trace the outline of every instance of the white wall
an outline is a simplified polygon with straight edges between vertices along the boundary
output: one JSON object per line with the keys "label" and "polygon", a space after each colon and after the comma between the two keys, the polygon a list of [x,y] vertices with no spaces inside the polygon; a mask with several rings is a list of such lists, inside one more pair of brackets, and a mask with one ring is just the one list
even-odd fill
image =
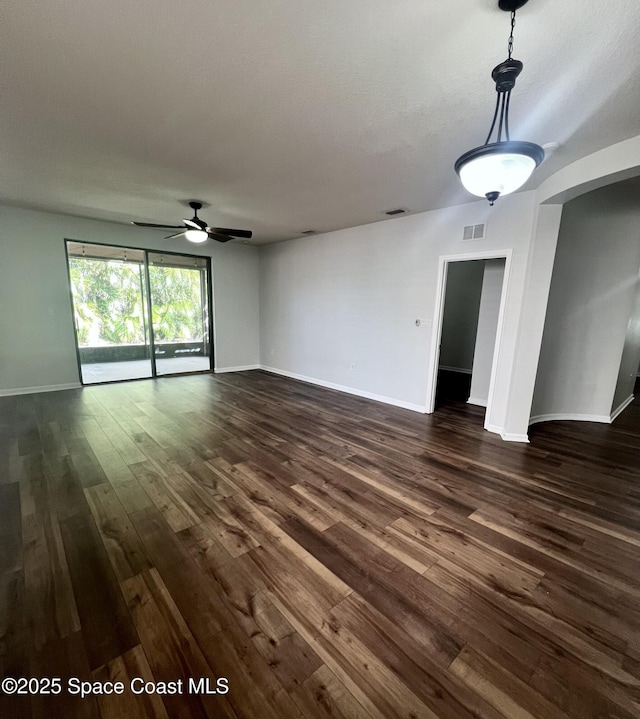
{"label": "white wall", "polygon": [[[531,232],[534,225],[535,193],[525,192],[503,198],[492,208],[482,201],[272,245],[261,248],[261,363],[277,371],[313,380],[416,409],[425,409],[431,330],[414,325],[417,318],[434,319],[439,256],[494,251],[498,257],[502,250],[511,248],[513,252],[504,323],[502,350],[498,359],[497,390],[490,424],[499,432],[505,421]],[[487,238],[473,242],[462,242],[463,226],[487,221]]]}
{"label": "white wall", "polygon": [[79,380],[74,341],[72,313],[65,257],[64,238],[151,249],[181,251],[196,254],[209,254],[213,259],[215,347],[216,363],[219,368],[259,364],[259,319],[258,296],[259,264],[257,248],[240,244],[212,244],[202,248],[177,240],[165,241],[160,232],[115,224],[2,206],[0,213],[0,393],[7,394],[37,388],[77,386]]}
{"label": "white wall", "polygon": [[448,264],[439,361],[440,368],[459,370],[471,373],[473,366],[481,296],[483,286],[484,260],[453,262]]}
{"label": "white wall", "polygon": [[472,374],[469,403],[486,406],[488,398],[500,307],[500,304],[505,267],[505,259],[485,260],[481,295],[478,316],[477,331],[473,359]]}
{"label": "white wall", "polygon": [[637,283],[640,260],[640,207],[634,185],[626,183],[609,186],[584,195],[567,203],[563,212],[550,291],[532,407],[532,421],[559,417],[607,420],[610,414]]}

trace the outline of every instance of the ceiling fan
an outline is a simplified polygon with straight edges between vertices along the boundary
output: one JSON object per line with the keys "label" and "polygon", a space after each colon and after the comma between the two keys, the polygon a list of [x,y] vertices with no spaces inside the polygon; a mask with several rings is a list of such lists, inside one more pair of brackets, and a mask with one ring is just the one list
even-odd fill
{"label": "ceiling fan", "polygon": [[186,239],[192,242],[197,243],[205,242],[208,238],[224,243],[236,238],[241,238],[250,239],[252,236],[252,231],[213,227],[208,226],[206,222],[199,218],[197,213],[202,207],[202,202],[192,201],[188,204],[194,211],[194,216],[190,219],[183,219],[184,225],[176,226],[139,222],[132,222],[133,225],[141,227],[181,230],[165,238],[170,239],[185,235]]}

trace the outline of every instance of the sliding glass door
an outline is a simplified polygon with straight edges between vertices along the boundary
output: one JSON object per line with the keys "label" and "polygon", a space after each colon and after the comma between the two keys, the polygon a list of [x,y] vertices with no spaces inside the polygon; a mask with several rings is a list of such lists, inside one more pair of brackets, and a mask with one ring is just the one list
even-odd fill
{"label": "sliding glass door", "polygon": [[210,370],[211,365],[209,322],[207,261],[203,258],[198,258],[149,252],[148,259],[152,329],[155,352],[156,371],[158,375]]}
{"label": "sliding glass door", "polygon": [[128,248],[68,241],[66,244],[79,366],[83,385],[189,372],[209,371],[212,367],[209,262],[208,258],[169,253],[158,253]]}

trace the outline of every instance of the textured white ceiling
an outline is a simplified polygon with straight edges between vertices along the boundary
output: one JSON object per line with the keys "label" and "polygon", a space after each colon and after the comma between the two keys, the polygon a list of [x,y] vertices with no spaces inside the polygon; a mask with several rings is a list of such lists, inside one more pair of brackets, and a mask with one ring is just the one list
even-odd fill
{"label": "textured white ceiling", "polygon": [[[41,0],[4,0],[0,33],[0,201],[75,215],[117,221],[137,220],[175,224],[188,213],[178,202],[198,198],[211,206],[200,214],[212,225],[252,229],[260,242],[291,238],[308,229],[324,231],[386,219],[382,212],[399,206],[417,212],[473,200],[460,187],[452,165],[459,154],[485,141],[495,96],[489,71],[506,56],[509,16],[497,9],[497,0],[269,0]],[[530,189],[561,166],[608,145],[640,133],[640,2],[636,0],[531,0],[518,14],[514,56],[526,63],[512,99],[512,138],[562,143],[525,188]]]}

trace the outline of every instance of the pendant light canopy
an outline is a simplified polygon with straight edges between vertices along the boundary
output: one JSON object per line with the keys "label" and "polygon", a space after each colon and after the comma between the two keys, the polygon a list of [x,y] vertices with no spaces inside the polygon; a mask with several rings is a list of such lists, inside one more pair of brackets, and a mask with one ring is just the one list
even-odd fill
{"label": "pendant light canopy", "polygon": [[[508,58],[493,69],[492,78],[496,85],[497,99],[492,123],[485,144],[464,153],[455,163],[455,169],[464,187],[472,194],[487,198],[492,206],[499,196],[516,191],[527,181],[537,166],[543,161],[545,154],[543,148],[536,144],[529,142],[511,140],[509,128],[509,111],[511,92],[515,85],[516,79],[523,68],[523,63],[512,58],[514,26],[516,10],[527,2],[527,0],[500,0],[499,4],[500,8],[511,12],[511,31],[508,44]],[[490,141],[497,125],[496,142]]]}

